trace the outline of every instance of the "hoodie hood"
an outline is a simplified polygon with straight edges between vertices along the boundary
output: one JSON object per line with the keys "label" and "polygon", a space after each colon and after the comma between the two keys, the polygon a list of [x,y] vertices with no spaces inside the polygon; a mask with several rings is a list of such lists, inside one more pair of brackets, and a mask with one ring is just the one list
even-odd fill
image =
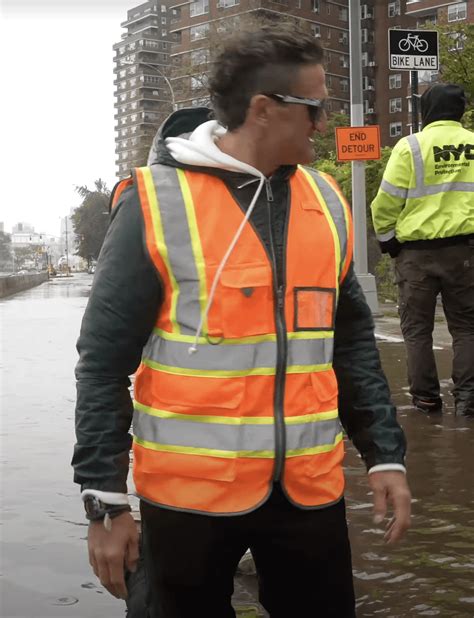
{"label": "hoodie hood", "polygon": [[422,127],[424,128],[431,123],[442,120],[460,121],[464,113],[466,104],[466,98],[463,88],[454,84],[435,84],[425,91],[421,97],[421,107]]}
{"label": "hoodie hood", "polygon": [[[227,130],[216,121],[211,120],[213,113],[209,108],[203,107],[182,108],[169,116],[159,129],[153,141],[146,165],[160,164],[209,173],[239,184],[249,180],[249,175],[255,178],[264,177],[260,171],[224,153],[217,147],[216,142]],[[296,165],[284,165],[274,172],[273,176],[282,179],[287,179],[296,171]]]}

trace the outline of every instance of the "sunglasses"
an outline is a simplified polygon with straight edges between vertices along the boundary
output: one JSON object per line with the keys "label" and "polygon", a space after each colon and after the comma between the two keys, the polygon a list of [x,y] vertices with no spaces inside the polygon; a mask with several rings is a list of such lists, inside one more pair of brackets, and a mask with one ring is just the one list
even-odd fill
{"label": "sunglasses", "polygon": [[296,96],[267,93],[262,93],[266,96],[282,104],[298,104],[307,106],[309,116],[312,123],[320,121],[323,116],[325,109],[325,101],[320,99],[313,99]]}

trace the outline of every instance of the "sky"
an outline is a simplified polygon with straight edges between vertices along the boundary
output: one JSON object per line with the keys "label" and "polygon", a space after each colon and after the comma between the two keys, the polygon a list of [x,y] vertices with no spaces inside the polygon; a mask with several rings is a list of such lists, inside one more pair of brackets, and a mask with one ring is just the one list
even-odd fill
{"label": "sky", "polygon": [[114,126],[113,44],[119,41],[124,30],[119,25],[126,20],[127,10],[140,5],[140,0],[0,0],[0,50],[1,56],[0,127],[0,166],[2,181],[0,196],[0,222],[4,222],[4,231],[10,233],[13,225],[19,221],[33,224],[36,232],[59,235],[60,219],[81,203],[75,187],[86,185],[93,189],[95,179],[102,178],[111,190],[116,181]]}

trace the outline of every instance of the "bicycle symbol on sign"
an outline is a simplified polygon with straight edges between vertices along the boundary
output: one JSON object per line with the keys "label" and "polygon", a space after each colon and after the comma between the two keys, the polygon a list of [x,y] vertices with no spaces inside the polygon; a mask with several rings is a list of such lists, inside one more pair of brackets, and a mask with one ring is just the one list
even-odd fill
{"label": "bicycle symbol on sign", "polygon": [[420,38],[420,34],[412,34],[408,33],[406,38],[400,40],[398,44],[401,51],[406,53],[411,49],[415,51],[421,52],[425,52],[428,48],[428,44],[427,40]]}

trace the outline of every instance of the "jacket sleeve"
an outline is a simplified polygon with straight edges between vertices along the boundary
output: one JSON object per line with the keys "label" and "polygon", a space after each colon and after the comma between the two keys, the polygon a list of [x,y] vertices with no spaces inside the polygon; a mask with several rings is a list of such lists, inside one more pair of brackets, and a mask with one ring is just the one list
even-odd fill
{"label": "jacket sleeve", "polygon": [[382,368],[375,340],[373,318],[351,264],[350,269],[341,286],[336,316],[333,366],[337,377],[339,389],[339,411],[341,421],[348,435],[360,453],[368,468],[381,464],[404,464],[406,446],[404,434],[396,419],[396,409],[391,401],[389,387]]}
{"label": "jacket sleeve", "polygon": [[129,465],[129,453],[132,439],[129,431],[133,412],[129,376],[134,373],[140,362],[142,350],[153,328],[162,298],[162,289],[158,274],[148,256],[144,240],[144,224],[136,190],[132,187],[124,191],[112,213],[111,222],[100,255],[90,296],[83,319],[78,343],[79,361],[76,368],[77,388],[76,419],[76,443],[72,462],[75,482],[81,484],[82,489],[94,489],[110,492],[127,493],[126,481]]}
{"label": "jacket sleeve", "polygon": [[384,173],[380,187],[376,196],[371,205],[372,217],[374,228],[383,253],[388,253],[394,258],[400,250],[400,244],[396,237],[396,227],[397,221],[404,207],[412,175],[413,168],[411,151],[406,140],[402,139],[396,145],[393,150]]}

